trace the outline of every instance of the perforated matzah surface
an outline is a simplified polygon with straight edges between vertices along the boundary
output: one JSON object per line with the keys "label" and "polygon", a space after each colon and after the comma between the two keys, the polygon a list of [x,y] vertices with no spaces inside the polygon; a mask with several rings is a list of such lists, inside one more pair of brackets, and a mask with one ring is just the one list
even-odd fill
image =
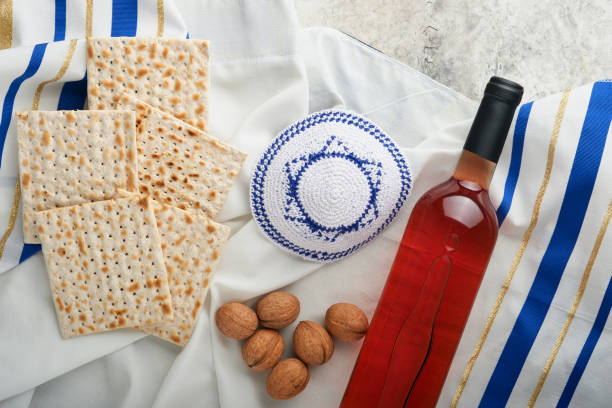
{"label": "perforated matzah surface", "polygon": [[141,193],[151,195],[158,201],[165,204],[198,211],[211,218],[215,217],[220,210],[231,187],[239,172],[246,155],[235,148],[222,143],[206,134],[185,124],[125,93],[121,98],[118,106],[123,109],[134,110],[136,114],[137,132],[137,151],[139,166],[139,184]]}
{"label": "perforated matzah surface", "polygon": [[177,208],[154,203],[155,214],[162,243],[162,248],[168,273],[174,316],[174,322],[164,321],[153,326],[141,327],[142,331],[153,334],[182,346],[186,345],[190,338],[195,326],[199,312],[206,296],[211,276],[218,262],[221,248],[228,238],[230,230],[227,226],[216,223],[209,219]]}
{"label": "perforated matzah surface", "polygon": [[133,197],[97,202],[33,213],[41,229],[40,234],[45,261],[62,337],[66,338],[124,327],[153,324],[173,318],[168,280],[154,213],[149,198]]}
{"label": "perforated matzah surface", "polygon": [[208,119],[209,55],[207,41],[188,39],[142,38],[118,37],[116,38],[96,38],[88,39],[87,71],[88,75],[88,101],[90,109],[112,109],[122,93],[126,91],[135,95],[140,99],[181,119],[192,125],[204,130]]}
{"label": "perforated matzah surface", "polygon": [[137,166],[135,124],[134,113],[125,111],[29,111],[18,114],[18,138],[19,164],[24,220],[24,241],[28,243],[40,242],[38,235],[38,228],[32,218],[32,212],[67,206],[117,197],[116,188],[137,192]]}

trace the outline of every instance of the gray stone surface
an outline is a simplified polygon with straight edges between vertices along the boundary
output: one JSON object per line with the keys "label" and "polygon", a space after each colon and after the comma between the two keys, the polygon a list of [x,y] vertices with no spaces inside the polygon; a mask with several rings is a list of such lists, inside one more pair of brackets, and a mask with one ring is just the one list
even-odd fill
{"label": "gray stone surface", "polygon": [[612,0],[361,0],[295,0],[299,19],[304,26],[329,26],[343,31],[472,98],[479,99],[486,82],[491,75],[500,75],[517,81],[525,87],[524,101],[543,96],[599,79],[612,78]]}

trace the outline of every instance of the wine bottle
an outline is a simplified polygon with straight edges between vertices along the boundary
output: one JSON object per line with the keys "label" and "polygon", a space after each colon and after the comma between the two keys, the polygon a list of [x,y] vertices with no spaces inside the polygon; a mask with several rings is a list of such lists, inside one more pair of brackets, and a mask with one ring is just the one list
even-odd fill
{"label": "wine bottle", "polygon": [[483,98],[472,125],[454,173],[451,178],[427,191],[415,204],[404,232],[400,245],[340,407],[394,408],[399,407],[431,407],[435,406],[495,244],[498,231],[497,218],[488,194],[489,185],[517,106],[522,98],[523,88],[514,82],[498,77],[492,77],[486,87]]}

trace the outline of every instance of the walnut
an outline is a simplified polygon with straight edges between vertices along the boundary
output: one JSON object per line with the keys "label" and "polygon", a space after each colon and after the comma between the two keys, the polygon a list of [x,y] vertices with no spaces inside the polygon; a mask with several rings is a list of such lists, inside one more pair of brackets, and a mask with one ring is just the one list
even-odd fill
{"label": "walnut", "polygon": [[301,361],[295,358],[290,358],[282,361],[274,367],[267,378],[266,387],[268,393],[272,398],[280,400],[286,400],[294,397],[300,393],[305,388],[309,381],[310,377],[309,371],[306,365]]}
{"label": "walnut", "polygon": [[242,357],[246,364],[253,370],[259,372],[265,371],[271,368],[279,362],[282,356],[284,349],[284,342],[282,337],[277,331],[266,329],[260,329],[247,340],[243,346],[242,351]]}
{"label": "walnut", "polygon": [[296,320],[300,311],[300,303],[297,297],[289,293],[278,291],[269,294],[259,301],[257,308],[257,314],[263,326],[268,328],[279,329],[286,327]]}
{"label": "walnut", "polygon": [[325,318],[325,325],[330,334],[339,340],[344,341],[355,341],[360,339],[365,336],[369,328],[368,319],[364,312],[355,305],[348,303],[338,303],[333,305],[327,310]]}
{"label": "walnut", "polygon": [[310,365],[320,365],[328,361],[332,356],[334,348],[333,342],[328,332],[320,325],[312,321],[303,321],[299,323],[294,332],[293,339],[293,344],[295,352],[301,360]]}
{"label": "walnut", "polygon": [[237,340],[249,337],[254,333],[257,328],[258,324],[257,316],[253,310],[243,304],[235,302],[231,302],[220,307],[217,311],[215,316],[215,320],[218,328],[224,335]]}

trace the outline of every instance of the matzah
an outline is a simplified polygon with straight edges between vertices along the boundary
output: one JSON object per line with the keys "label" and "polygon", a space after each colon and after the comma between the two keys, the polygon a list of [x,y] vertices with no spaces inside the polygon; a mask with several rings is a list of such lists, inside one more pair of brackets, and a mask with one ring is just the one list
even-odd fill
{"label": "matzah", "polygon": [[137,153],[139,164],[139,184],[141,193],[151,195],[158,201],[165,204],[201,212],[209,218],[214,218],[220,210],[233,183],[239,172],[246,155],[235,148],[224,144],[202,132],[189,126],[125,93],[120,99],[119,108],[136,111],[137,135]]}
{"label": "matzah", "polygon": [[165,321],[152,326],[138,328],[144,332],[155,335],[182,346],[186,345],[190,338],[195,326],[199,312],[206,296],[211,275],[219,260],[220,250],[227,239],[229,234],[229,227],[216,223],[209,219],[180,209],[155,203],[154,206],[158,229],[161,237],[163,253],[168,273],[174,318],[172,322]]}
{"label": "matzah", "polygon": [[150,198],[131,197],[90,203],[33,213],[40,228],[42,247],[61,334],[63,338],[133,326],[149,325],[173,318],[168,280],[160,239]]}
{"label": "matzah", "polygon": [[32,217],[33,211],[39,211],[117,197],[116,189],[120,188],[137,193],[137,167],[135,122],[134,113],[127,111],[29,111],[18,114],[18,141],[20,177],[24,219],[24,242],[29,243],[39,243],[38,228]]}
{"label": "matzah", "polygon": [[118,38],[88,38],[87,58],[88,88],[88,103],[90,109],[112,109],[123,92],[130,92],[149,104],[169,113],[182,120],[203,130],[206,129],[208,114],[209,58],[207,42],[201,40],[116,37]]}

